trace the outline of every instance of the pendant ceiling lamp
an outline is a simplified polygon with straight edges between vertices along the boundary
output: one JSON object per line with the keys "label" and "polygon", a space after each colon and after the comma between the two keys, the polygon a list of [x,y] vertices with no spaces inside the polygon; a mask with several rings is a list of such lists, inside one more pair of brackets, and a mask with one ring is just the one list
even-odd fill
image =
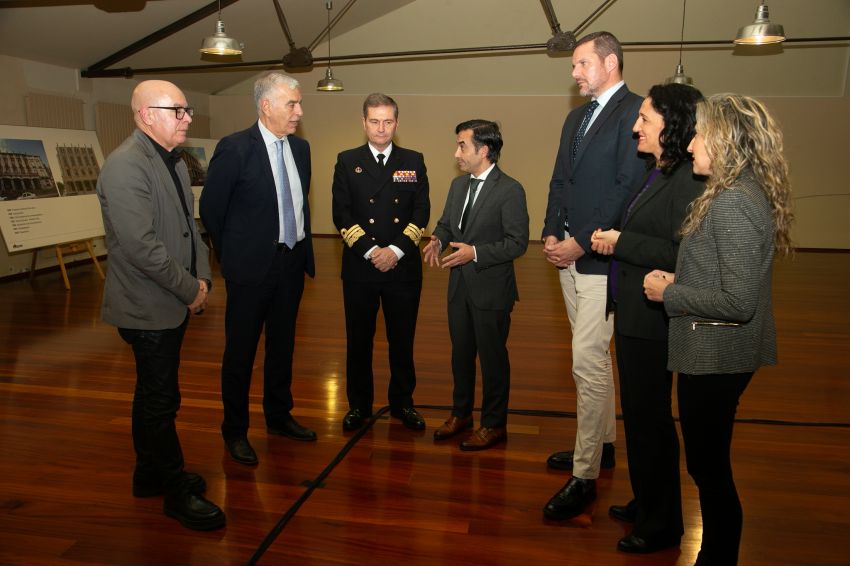
{"label": "pendant ceiling lamp", "polygon": [[743,27],[739,29],[736,37],[733,42],[739,45],[760,45],[778,43],[784,42],[786,38],[784,32],[783,26],[779,24],[772,24],[769,20],[769,11],[763,0],[757,9],[755,23]]}
{"label": "pendant ceiling lamp", "polygon": [[219,9],[218,18],[216,25],[216,32],[211,36],[205,37],[199,50],[202,54],[213,55],[238,55],[242,54],[243,45],[235,39],[227,36],[225,32],[225,27],[221,17],[221,1],[219,0],[218,5]]}
{"label": "pendant ceiling lamp", "polygon": [[664,82],[664,84],[676,83],[677,84],[684,84],[693,86],[693,81],[691,77],[685,75],[682,60],[682,56],[684,36],[686,5],[687,0],[683,0],[683,11],[679,52],[679,60],[674,75],[667,78]]}
{"label": "pendant ceiling lamp", "polygon": [[332,1],[326,1],[325,4],[327,11],[328,25],[327,29],[328,37],[328,64],[325,77],[318,82],[317,89],[319,91],[331,92],[345,90],[342,81],[334,78],[332,72],[330,59],[331,55],[331,49],[330,45],[331,39],[330,12],[332,8]]}

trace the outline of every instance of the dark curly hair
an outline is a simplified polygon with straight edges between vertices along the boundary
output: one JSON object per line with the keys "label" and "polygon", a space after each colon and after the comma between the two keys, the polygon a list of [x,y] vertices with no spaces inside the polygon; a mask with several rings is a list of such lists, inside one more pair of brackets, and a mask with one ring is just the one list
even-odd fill
{"label": "dark curly hair", "polygon": [[664,126],[660,134],[660,143],[662,150],[660,163],[656,164],[664,174],[668,173],[680,163],[686,161],[690,161],[692,157],[687,150],[688,145],[695,135],[696,111],[696,104],[704,98],[700,91],[689,85],[672,83],[652,86],[648,93],[653,109],[661,115],[664,122]]}

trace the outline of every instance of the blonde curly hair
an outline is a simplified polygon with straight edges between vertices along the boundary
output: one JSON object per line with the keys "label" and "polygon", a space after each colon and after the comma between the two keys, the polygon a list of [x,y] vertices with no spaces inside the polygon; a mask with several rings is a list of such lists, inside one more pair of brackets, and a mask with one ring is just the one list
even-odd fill
{"label": "blonde curly hair", "polygon": [[777,253],[784,255],[791,253],[790,227],[793,221],[788,166],[783,154],[783,137],[778,125],[762,103],[751,97],[735,94],[716,94],[698,103],[696,113],[697,118],[696,131],[702,138],[711,163],[711,171],[703,194],[692,202],[689,214],[683,223],[682,234],[689,234],[697,230],[715,198],[724,190],[733,187],[746,170],[750,170],[766,195],[771,205],[775,229],[774,240]]}

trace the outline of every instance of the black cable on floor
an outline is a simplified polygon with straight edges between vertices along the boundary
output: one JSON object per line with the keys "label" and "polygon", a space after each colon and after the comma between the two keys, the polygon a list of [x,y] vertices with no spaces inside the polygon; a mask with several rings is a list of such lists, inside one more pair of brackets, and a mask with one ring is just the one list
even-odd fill
{"label": "black cable on floor", "polygon": [[307,487],[307,488],[282,516],[275,526],[271,529],[247,563],[248,566],[255,565],[291,519],[319,485],[324,481],[331,472],[344,458],[347,454],[356,444],[371,428],[377,419],[390,410],[390,406],[385,406],[371,416],[361,429],[351,437],[341,450]]}

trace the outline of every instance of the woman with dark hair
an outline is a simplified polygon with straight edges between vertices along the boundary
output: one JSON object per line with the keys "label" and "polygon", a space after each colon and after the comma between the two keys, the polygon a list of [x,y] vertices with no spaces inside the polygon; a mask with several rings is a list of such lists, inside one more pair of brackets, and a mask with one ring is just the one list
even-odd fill
{"label": "woman with dark hair", "polygon": [[620,229],[598,230],[592,237],[593,251],[614,256],[609,276],[609,311],[615,311],[615,343],[630,481],[634,497],[627,505],[613,505],[608,512],[617,519],[635,523],[632,532],[617,543],[622,552],[644,553],[678,545],[683,532],[679,469],[679,443],[672,412],[672,374],[668,369],[668,319],[661,305],[648,300],[643,293],[643,279],[654,267],[674,268],[681,236],[681,227],[689,205],[703,190],[703,180],[694,177],[688,145],[694,134],[696,104],[703,97],[699,91],[684,84],[653,85],[641,107],[633,130],[638,136],[638,151],[651,155],[654,166],[629,200],[621,218]]}
{"label": "woman with dark hair", "polygon": [[742,510],[732,474],[730,450],[737,404],[756,369],[777,363],[776,334],[772,303],[772,270],[774,253],[787,254],[791,252],[790,229],[793,218],[790,203],[790,185],[780,129],[763,105],[751,97],[719,93],[698,104],[696,134],[688,149],[693,152],[695,172],[708,176],[704,193],[694,201],[682,229],[683,236],[674,274],[662,269],[650,272],[644,280],[645,296],[663,306],[670,319],[668,368],[678,372],[677,390],[680,419],[688,471],[698,487],[702,521],[702,540],[696,566],[737,565],[742,526]]}

